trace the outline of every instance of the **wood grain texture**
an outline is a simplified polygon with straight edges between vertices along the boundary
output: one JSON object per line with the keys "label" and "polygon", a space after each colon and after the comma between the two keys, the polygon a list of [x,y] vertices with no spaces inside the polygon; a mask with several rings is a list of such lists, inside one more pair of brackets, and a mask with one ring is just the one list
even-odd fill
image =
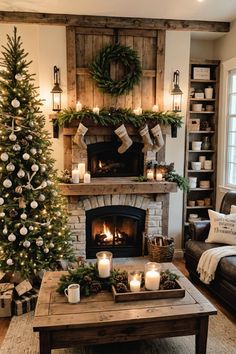
{"label": "wood grain texture", "polygon": [[75,107],[77,94],[76,93],[76,58],[75,33],[75,29],[74,27],[70,27],[66,29],[67,43],[66,41],[67,47],[67,87],[68,101],[68,105],[72,107]]}

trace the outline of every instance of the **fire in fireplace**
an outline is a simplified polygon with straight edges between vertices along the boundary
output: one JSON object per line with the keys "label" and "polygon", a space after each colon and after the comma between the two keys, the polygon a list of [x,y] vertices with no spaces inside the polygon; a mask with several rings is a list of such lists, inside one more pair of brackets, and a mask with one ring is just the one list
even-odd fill
{"label": "fire in fireplace", "polygon": [[121,177],[136,176],[143,175],[144,157],[142,150],[143,145],[141,143],[135,142],[132,145],[124,154],[119,154],[117,150],[121,143],[116,140],[109,142],[101,142],[93,144],[88,144],[88,168],[91,172],[91,177]]}
{"label": "fire in fireplace", "polygon": [[138,208],[127,206],[110,206],[106,207],[96,208],[86,212],[86,258],[95,258],[97,252],[104,250],[111,251],[115,257],[141,256],[142,252],[142,238],[144,229],[145,217],[145,211]]}

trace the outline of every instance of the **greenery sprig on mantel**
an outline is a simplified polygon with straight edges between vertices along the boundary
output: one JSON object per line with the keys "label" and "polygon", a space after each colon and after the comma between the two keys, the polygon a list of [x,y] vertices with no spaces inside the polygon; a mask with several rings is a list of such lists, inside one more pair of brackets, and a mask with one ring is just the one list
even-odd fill
{"label": "greenery sprig on mantel", "polygon": [[63,126],[65,123],[69,123],[74,120],[81,122],[86,119],[91,119],[96,125],[103,126],[112,126],[116,127],[122,124],[130,124],[137,128],[149,122],[158,123],[164,125],[169,125],[179,127],[183,125],[182,117],[175,112],[169,111],[164,111],[154,112],[150,110],[145,110],[139,115],[135,114],[130,108],[118,108],[112,107],[108,108],[104,107],[100,109],[99,114],[93,112],[89,107],[83,106],[81,110],[77,112],[75,108],[70,108],[62,110],[57,116],[57,122],[59,126]]}

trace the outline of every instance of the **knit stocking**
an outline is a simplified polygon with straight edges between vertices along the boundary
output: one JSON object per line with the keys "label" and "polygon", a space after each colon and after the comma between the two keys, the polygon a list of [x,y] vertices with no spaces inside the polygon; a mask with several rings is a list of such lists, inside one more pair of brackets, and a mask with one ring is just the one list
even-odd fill
{"label": "knit stocking", "polygon": [[149,131],[147,124],[139,131],[141,138],[142,136],[142,140],[144,144],[144,146],[142,150],[142,152],[146,152],[152,150],[153,144],[153,143],[150,136]]}
{"label": "knit stocking", "polygon": [[127,131],[124,125],[123,124],[120,126],[114,131],[117,136],[119,137],[122,142],[121,146],[118,148],[118,152],[121,154],[122,154],[132,145],[132,141],[128,135]]}
{"label": "knit stocking", "polygon": [[86,150],[87,148],[87,146],[84,140],[84,136],[88,130],[87,126],[86,128],[81,122],[78,127],[77,131],[74,137],[73,142],[76,144],[82,149]]}
{"label": "knit stocking", "polygon": [[156,125],[156,126],[151,129],[151,131],[154,137],[155,142],[152,150],[154,152],[158,152],[164,145],[164,140],[162,134],[161,129],[159,124]]}

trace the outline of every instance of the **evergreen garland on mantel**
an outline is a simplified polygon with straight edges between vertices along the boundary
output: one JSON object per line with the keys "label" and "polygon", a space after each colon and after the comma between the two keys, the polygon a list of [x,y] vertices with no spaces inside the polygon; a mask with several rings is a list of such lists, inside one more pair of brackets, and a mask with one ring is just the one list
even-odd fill
{"label": "evergreen garland on mantel", "polygon": [[93,110],[85,106],[79,111],[77,111],[73,108],[65,109],[58,114],[56,122],[57,122],[59,126],[63,126],[65,123],[69,123],[74,120],[81,122],[85,119],[91,119],[96,125],[101,126],[112,126],[116,127],[122,124],[128,124],[132,125],[137,128],[149,122],[158,123],[164,125],[169,125],[177,127],[181,127],[183,123],[182,118],[175,112],[170,111],[166,111],[154,112],[150,110],[145,110],[139,115],[135,114],[130,108],[117,108],[113,107],[107,108],[104,107],[100,109],[99,114],[93,112]]}

